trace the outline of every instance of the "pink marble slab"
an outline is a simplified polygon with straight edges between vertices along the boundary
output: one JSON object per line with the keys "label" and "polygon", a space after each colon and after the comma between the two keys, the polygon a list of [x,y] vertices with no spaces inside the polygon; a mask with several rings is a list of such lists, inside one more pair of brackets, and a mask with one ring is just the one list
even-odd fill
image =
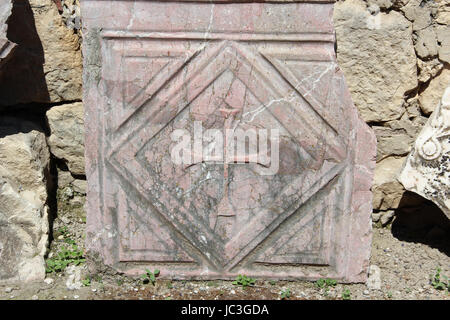
{"label": "pink marble slab", "polygon": [[[91,264],[95,268],[106,266],[130,275],[142,274],[145,268],[161,270],[161,277],[179,279],[231,279],[240,274],[261,278],[286,279],[314,279],[329,277],[346,282],[366,281],[371,243],[371,189],[377,140],[372,131],[359,117],[337,63],[334,50],[335,40],[332,22],[333,1],[213,1],[81,1],[83,25],[84,77],[84,102],[86,110],[86,170],[88,185],[87,247]],[[202,156],[186,165],[174,163],[171,152],[174,146],[173,133],[179,130],[195,135],[195,124],[200,122],[205,129],[279,130],[278,169],[275,174],[260,174],[266,165],[261,162],[230,163],[204,160]]]}

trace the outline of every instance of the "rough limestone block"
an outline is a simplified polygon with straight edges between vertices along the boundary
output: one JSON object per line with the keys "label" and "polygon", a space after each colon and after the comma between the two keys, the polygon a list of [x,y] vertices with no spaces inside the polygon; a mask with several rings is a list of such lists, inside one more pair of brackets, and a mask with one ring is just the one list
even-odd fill
{"label": "rough limestone block", "polygon": [[431,80],[425,90],[421,94],[419,98],[420,106],[423,113],[430,115],[434,111],[440,100],[445,89],[450,81],[450,68],[444,68],[438,76]]}
{"label": "rough limestone block", "polygon": [[[436,28],[437,38],[440,44],[439,51],[439,59],[444,62],[449,63],[450,63],[450,23],[445,26],[439,26]],[[449,7],[450,9],[450,4]],[[449,14],[450,16],[450,11]]]}
{"label": "rough limestone block", "polygon": [[[81,1],[83,26],[84,98],[86,121],[86,173],[88,181],[87,220],[87,247],[91,268],[101,268],[104,264],[127,274],[138,275],[146,268],[161,270],[161,277],[184,279],[230,279],[242,274],[254,277],[288,279],[313,279],[329,277],[349,282],[366,281],[371,244],[372,178],[375,164],[376,142],[373,132],[358,115],[334,55],[333,1],[293,2],[211,1]],[[235,137],[240,130],[268,130],[259,136],[259,149],[249,149],[257,144],[248,134],[248,150],[259,150],[256,159],[251,152],[233,153],[232,138],[222,137],[228,128]],[[187,136],[186,145],[181,149],[186,162],[174,162],[173,153],[178,145],[173,136],[181,131]],[[198,122],[203,130],[212,129],[222,140],[199,134]],[[195,148],[190,155],[188,146],[194,134]],[[215,150],[214,157],[208,157],[208,146]]]}
{"label": "rough limestone block", "polygon": [[441,208],[450,220],[450,82],[448,82],[447,87],[439,104],[430,117],[427,123],[419,135],[417,139],[413,150],[408,157],[403,169],[399,177],[400,181],[408,191],[412,191],[432,201]]}
{"label": "rough limestone block", "polygon": [[47,247],[49,226],[48,221],[47,191],[50,157],[44,133],[34,124],[24,120],[3,116],[0,120],[0,285],[2,282],[43,280],[45,276],[45,268],[44,257]]}
{"label": "rough limestone block", "polygon": [[375,15],[371,14],[364,1],[360,0],[347,0],[336,3],[334,18],[338,42],[337,51],[338,61],[344,73],[357,108],[366,122],[383,122],[400,118],[406,109],[403,107],[405,94],[417,87],[417,61],[412,38],[412,24],[400,13],[392,10],[388,13],[380,12]]}
{"label": "rough limestone block", "polygon": [[438,4],[438,11],[436,17],[436,22],[439,24],[450,26],[450,3],[446,0],[435,0]]}
{"label": "rough limestone block", "polygon": [[372,189],[373,193],[373,208],[376,210],[385,210],[398,208],[404,192],[404,189],[401,184],[397,181],[397,177],[403,165],[405,158],[388,157],[377,163],[374,177],[374,181]]}
{"label": "rough limestone block", "polygon": [[48,143],[52,154],[59,159],[63,160],[66,164],[70,172],[74,175],[85,175],[84,144],[84,113],[83,104],[80,102],[70,104],[66,104],[59,106],[52,107],[46,114],[48,123],[50,128],[50,136],[48,139]]}
{"label": "rough limestone block", "polygon": [[72,101],[82,100],[82,60],[79,36],[65,25],[55,3],[51,0],[14,0],[11,15],[8,21],[8,39],[17,44],[14,54],[2,67],[3,72],[0,76],[0,106],[9,108],[17,104],[37,102],[42,103]]}

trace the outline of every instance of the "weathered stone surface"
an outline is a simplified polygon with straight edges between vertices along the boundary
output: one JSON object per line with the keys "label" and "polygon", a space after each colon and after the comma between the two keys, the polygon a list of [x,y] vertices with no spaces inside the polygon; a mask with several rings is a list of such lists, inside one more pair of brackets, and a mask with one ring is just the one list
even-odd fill
{"label": "weathered stone surface", "polygon": [[450,22],[448,25],[444,26],[440,26],[436,27],[437,41],[438,39],[439,45],[439,59],[444,62],[449,63],[450,63]]}
{"label": "weathered stone surface", "polygon": [[372,126],[376,134],[378,143],[377,148],[377,162],[389,156],[406,156],[411,150],[413,144],[417,136],[427,119],[421,116],[417,116],[411,120],[409,119],[409,115],[405,113],[401,119],[387,122],[382,126]]}
{"label": "weathered stone surface", "polygon": [[66,276],[67,274],[66,284],[66,288],[69,290],[80,290],[83,285],[81,281],[82,268],[84,267],[80,266],[71,265],[65,270]]}
{"label": "weathered stone surface", "polygon": [[81,29],[81,14],[80,9],[79,0],[64,0],[62,4],[62,16],[65,23],[68,28],[76,31]]}
{"label": "weathered stone surface", "polygon": [[437,59],[427,60],[425,61],[418,59],[418,63],[419,73],[418,79],[419,81],[424,83],[435,77],[442,70],[444,66],[444,64]]}
{"label": "weathered stone surface", "polygon": [[388,210],[381,215],[380,220],[382,226],[386,226],[391,222],[395,215],[395,211],[391,210]]}
{"label": "weathered stone surface", "polygon": [[374,182],[372,190],[373,190],[373,208],[376,210],[385,210],[398,208],[403,195],[405,191],[402,185],[397,181],[397,177],[405,160],[405,157],[399,158],[389,157],[377,163],[375,171]]}
{"label": "weathered stone surface", "polygon": [[44,59],[44,54],[41,42],[37,33],[32,9],[28,1],[12,1],[13,5],[11,15],[8,21],[8,28],[7,35],[9,40],[17,44],[14,54],[6,62],[2,64],[2,69],[0,75],[0,106],[9,106],[21,103],[48,101],[49,97],[43,69]]}
{"label": "weathered stone surface", "polygon": [[[86,172],[88,180],[87,225],[87,249],[90,263],[101,262],[127,274],[141,274],[144,267],[161,269],[161,277],[178,278],[232,278],[241,273],[249,276],[291,279],[315,279],[327,276],[344,281],[363,281],[367,279],[371,237],[372,195],[370,191],[375,160],[375,135],[359,117],[334,56],[333,4],[323,2],[278,4],[270,2],[183,2],[125,1],[121,2],[81,1],[84,40],[83,45],[85,64],[84,103],[86,110]],[[208,160],[202,150],[187,159],[187,164],[173,162],[174,134],[181,132],[191,136],[196,126],[200,120],[205,129],[216,129],[219,135],[228,127],[237,135],[240,130],[268,129],[271,137],[270,162],[262,162],[245,153],[224,160],[219,156]],[[225,140],[225,152],[229,157],[231,139],[225,138],[214,147],[220,155]],[[214,146],[206,137],[198,143],[201,147]],[[280,166],[270,175],[266,169],[276,167],[278,153]],[[278,129],[280,140],[272,137]],[[181,152],[188,155],[187,146]]]}
{"label": "weathered stone surface", "polygon": [[56,157],[64,161],[72,174],[77,175],[85,175],[84,164],[84,111],[82,103],[73,103],[52,107],[46,114],[51,132],[48,142],[52,154]]}
{"label": "weathered stone surface", "polygon": [[0,4],[0,37],[2,38],[6,38],[7,32],[7,21],[11,13],[12,5],[11,1],[7,0],[6,1],[2,1]]}
{"label": "weathered stone surface", "polygon": [[87,181],[85,180],[79,179],[75,179],[72,183],[72,184],[74,191],[83,195],[86,195],[87,189]]}
{"label": "weathered stone surface", "polygon": [[47,247],[48,231],[47,186],[50,156],[43,131],[33,124],[24,120],[1,116],[0,121],[0,283],[6,281],[31,281],[45,278],[44,256]]}
{"label": "weathered stone surface", "polygon": [[433,27],[430,27],[423,29],[417,31],[417,37],[415,41],[415,47],[417,55],[421,58],[426,58],[436,56],[438,53],[438,41]]}
{"label": "weathered stone surface", "polygon": [[374,265],[371,265],[369,269],[369,277],[367,283],[367,287],[372,290],[381,290],[381,270],[378,266]]}
{"label": "weathered stone surface", "polygon": [[12,5],[11,1],[5,0],[0,3],[0,65],[5,62],[7,57],[12,53],[16,46],[16,44],[8,40],[7,35],[7,21],[11,13]]}
{"label": "weathered stone surface", "polygon": [[401,9],[407,19],[413,22],[413,30],[416,31],[423,30],[428,27],[432,24],[432,15],[436,10],[437,7],[434,1],[427,1],[425,2],[421,0],[409,0],[407,4],[401,7]]}
{"label": "weathered stone surface", "polygon": [[59,189],[63,189],[68,186],[73,182],[75,181],[75,179],[71,174],[69,171],[65,171],[61,170],[58,169],[57,179],[58,187]]}
{"label": "weathered stone surface", "polygon": [[450,220],[450,117],[450,81],[449,81],[441,101],[423,129],[418,137],[413,150],[409,156],[399,177],[399,180],[407,190],[413,191],[437,204]]}
{"label": "weathered stone surface", "polygon": [[23,103],[38,102],[56,102],[81,100],[82,92],[82,62],[79,36],[65,26],[53,0],[32,0],[26,1],[14,0],[12,12],[8,25],[8,39],[18,45],[13,57],[4,64],[4,71],[0,79],[0,106],[10,106]]}
{"label": "weathered stone surface", "polygon": [[36,28],[43,46],[45,59],[44,70],[50,101],[53,102],[81,100],[82,94],[82,61],[79,37],[70,29],[65,26],[60,15],[55,5],[52,0],[30,0],[34,15],[36,24]]}
{"label": "weathered stone surface", "polygon": [[87,190],[87,184],[86,180],[82,179],[77,179],[73,177],[69,171],[58,170],[58,187],[59,189],[63,189],[67,187],[71,187],[74,191],[83,195],[85,195]]}
{"label": "weathered stone surface", "polygon": [[412,40],[412,30],[411,23],[400,13],[393,11],[386,13],[381,12],[375,15],[371,15],[364,2],[360,0],[349,0],[336,3],[334,17],[338,42],[337,51],[337,56],[339,64],[342,68],[351,91],[354,102],[366,122],[378,122],[399,119],[404,112],[404,95],[418,86],[416,57]]}
{"label": "weathered stone surface", "polygon": [[438,11],[436,15],[436,22],[443,25],[449,26],[450,24],[450,3],[446,0],[435,0],[438,4]]}
{"label": "weathered stone surface", "polygon": [[429,84],[426,88],[421,94],[419,98],[420,106],[423,113],[428,115],[432,113],[437,105],[438,105],[441,98],[443,92],[450,82],[450,69],[444,68],[438,76],[431,80]]}

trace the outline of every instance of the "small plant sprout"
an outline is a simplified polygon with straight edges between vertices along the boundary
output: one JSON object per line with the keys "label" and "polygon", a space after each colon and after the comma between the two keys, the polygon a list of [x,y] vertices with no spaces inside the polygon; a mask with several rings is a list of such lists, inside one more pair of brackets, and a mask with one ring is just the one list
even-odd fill
{"label": "small plant sprout", "polygon": [[232,282],[233,285],[238,285],[243,287],[244,288],[248,286],[252,286],[255,284],[256,280],[252,278],[248,277],[244,275],[238,275],[238,276],[235,281]]}
{"label": "small plant sprout", "polygon": [[64,246],[55,254],[55,256],[46,260],[46,273],[60,272],[64,271],[68,265],[72,264],[75,265],[79,265],[85,262],[85,258],[84,258],[82,250],[79,249],[77,245],[72,244],[68,247]]}
{"label": "small plant sprout", "polygon": [[351,300],[351,293],[349,289],[345,289],[342,293],[342,299],[345,300]]}
{"label": "small plant sprout", "polygon": [[317,288],[322,289],[322,288],[333,287],[337,285],[337,281],[333,279],[318,279],[315,284]]}
{"label": "small plant sprout", "polygon": [[290,298],[291,294],[291,292],[289,288],[286,289],[281,291],[280,296],[281,294],[281,299],[284,300]]}
{"label": "small plant sprout", "polygon": [[320,289],[325,291],[323,292],[325,296],[328,296],[329,289],[332,287],[334,287],[337,285],[337,281],[336,280],[327,278],[328,279],[319,279],[315,282],[315,286]]}
{"label": "small plant sprout", "polygon": [[319,279],[315,282],[315,286],[320,289],[325,287],[325,279]]}
{"label": "small plant sprout", "polygon": [[450,285],[449,278],[446,276],[441,274],[442,271],[440,267],[437,267],[435,275],[431,277],[431,285],[437,290],[443,290],[447,289],[447,291],[450,291]]}
{"label": "small plant sprout", "polygon": [[152,273],[149,269],[145,269],[145,274],[142,275],[141,278],[142,279],[144,283],[152,283],[152,285],[155,285],[156,279],[156,277],[158,277],[160,273],[161,272],[157,269],[155,269]]}
{"label": "small plant sprout", "polygon": [[325,282],[328,288],[329,287],[333,287],[337,285],[337,281],[333,279],[326,279]]}
{"label": "small plant sprout", "polygon": [[83,286],[87,287],[91,285],[91,279],[92,278],[88,277],[82,280],[81,279],[81,283],[83,284]]}
{"label": "small plant sprout", "polygon": [[102,284],[103,283],[103,279],[102,279],[101,275],[97,274],[94,276],[94,280],[97,282]]}

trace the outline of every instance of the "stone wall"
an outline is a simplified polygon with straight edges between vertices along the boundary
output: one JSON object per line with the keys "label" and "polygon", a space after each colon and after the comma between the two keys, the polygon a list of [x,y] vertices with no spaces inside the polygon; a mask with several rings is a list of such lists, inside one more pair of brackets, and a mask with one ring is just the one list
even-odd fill
{"label": "stone wall", "polygon": [[393,210],[403,207],[417,206],[422,200],[413,194],[407,193],[396,178],[419,132],[438,103],[445,88],[450,82],[450,3],[445,0],[426,1],[418,0],[346,0],[336,2],[334,16],[337,40],[337,57],[351,91],[354,102],[366,122],[370,124],[375,131],[378,142],[377,164],[373,189],[374,195],[374,220],[387,224],[393,216]]}
{"label": "stone wall", "polygon": [[[75,198],[78,204],[86,192],[84,164],[84,115],[82,103],[82,75],[81,36],[78,0],[12,0],[13,6],[7,1],[0,6],[0,40],[5,37],[15,49],[8,59],[3,59],[0,51],[0,222],[0,280],[30,280],[44,277],[43,259],[45,255],[53,220],[58,209],[58,195],[64,195],[65,200]],[[374,187],[374,220],[388,224],[397,208],[418,206],[423,199],[405,191],[396,177],[420,130],[437,104],[444,89],[450,81],[450,3],[446,0],[346,0],[336,2],[334,16],[337,40],[337,57],[351,91],[355,103],[364,119],[375,130],[378,141],[377,166]]]}
{"label": "stone wall", "polygon": [[52,0],[10,0],[2,2],[0,16],[0,37],[5,39],[15,46],[14,51],[7,54],[0,44],[0,261],[0,282],[17,280],[24,281],[43,279],[45,275],[44,258],[47,252],[52,233],[52,226],[57,210],[56,190],[57,186],[72,188],[81,195],[85,194],[86,185],[84,177],[83,145],[84,135],[83,125],[84,115],[81,101],[82,93],[82,68],[81,39],[78,29],[71,26],[71,15],[64,15],[70,7],[73,12],[74,1],[67,1],[70,6],[63,5],[60,10]]}

